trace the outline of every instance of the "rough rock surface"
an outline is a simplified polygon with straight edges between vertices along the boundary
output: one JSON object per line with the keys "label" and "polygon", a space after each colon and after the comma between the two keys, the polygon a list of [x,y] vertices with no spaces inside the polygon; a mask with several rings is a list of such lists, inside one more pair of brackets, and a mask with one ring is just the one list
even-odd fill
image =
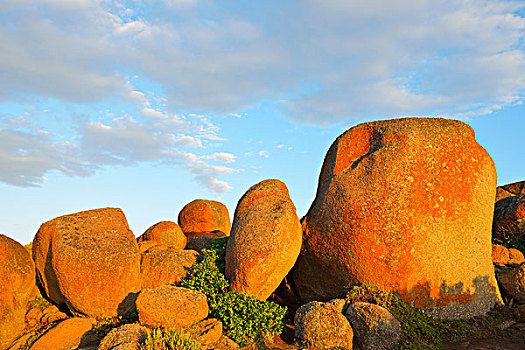
{"label": "rough rock surface", "polygon": [[188,242],[186,249],[193,250],[198,251],[196,252],[202,253],[203,250],[208,248],[210,247],[213,240],[213,238],[206,236],[202,237],[197,237],[190,240]]}
{"label": "rough rock surface", "polygon": [[519,303],[525,303],[525,263],[511,269],[502,270],[497,272],[497,278],[504,292],[512,298]]}
{"label": "rough rock surface", "polygon": [[505,247],[501,245],[493,244],[492,247],[492,256],[493,264],[499,266],[503,266],[509,263],[510,258],[509,254],[509,250]]}
{"label": "rough rock surface", "polygon": [[512,235],[520,238],[525,239],[525,194],[521,194],[501,199],[495,204],[493,226],[492,230],[494,236]]}
{"label": "rough rock surface", "polygon": [[358,302],[350,305],[346,311],[346,315],[349,320],[358,344],[363,349],[371,349],[384,350],[393,349],[395,345],[399,340],[401,335],[401,324],[388,310],[378,305],[362,302]]}
{"label": "rough rock surface", "polygon": [[357,283],[395,291],[405,299],[435,316],[448,318],[467,317],[485,313],[500,300],[491,257],[491,227],[496,185],[496,169],[490,156],[476,141],[472,128],[462,122],[435,118],[406,118],[360,124],[350,129],[336,139],[326,155],[320,176],[316,197],[302,223],[304,232],[302,252],[291,275],[296,291],[302,301],[326,300],[343,295],[348,286]]}
{"label": "rough rock surface", "polygon": [[[178,216],[178,222],[184,233],[190,238],[199,237],[196,234],[205,232],[209,234],[210,232],[218,230],[226,235],[230,235],[231,225],[228,211],[225,205],[217,201],[209,200],[197,199],[184,206]],[[217,236],[209,236],[215,238]]]}
{"label": "rough rock surface", "polygon": [[514,318],[516,322],[525,323],[525,304],[524,304],[516,307],[516,308],[514,311]]}
{"label": "rough rock surface", "polygon": [[35,287],[35,269],[33,261],[27,251],[21,244],[6,236],[0,234],[0,323],[0,349],[7,347],[23,330],[25,326],[25,321],[26,305]]}
{"label": "rough rock surface", "polygon": [[152,226],[145,231],[141,236],[137,238],[137,243],[148,241],[154,241],[169,248],[181,250],[186,246],[187,241],[186,237],[179,226],[175,223],[170,221],[162,221]]}
{"label": "rough rock surface", "polygon": [[213,348],[212,345],[218,342],[222,335],[223,330],[222,323],[216,319],[211,318],[202,321],[196,324],[190,329],[190,333],[195,340],[199,342],[204,348]]}
{"label": "rough rock surface", "polygon": [[270,296],[293,266],[300,251],[302,236],[300,223],[296,213],[296,209],[290,198],[285,184],[278,180],[271,179],[263,181],[251,187],[239,201],[235,211],[233,227],[227,245],[225,261],[225,276],[231,281],[230,289],[240,294],[250,295],[265,301]]}
{"label": "rough rock surface", "polygon": [[295,337],[302,342],[314,348],[325,349],[343,348],[344,349],[352,349],[352,345],[354,333],[348,320],[343,313],[343,308],[345,304],[345,299],[336,299],[329,302],[320,302],[314,301],[301,306],[297,311],[294,318],[295,332]]}
{"label": "rough rock surface", "polygon": [[182,250],[166,249],[147,253],[143,256],[141,264],[141,283],[142,289],[153,288],[167,284],[176,285],[182,281],[191,271],[191,267],[199,260],[199,253],[192,250]]}
{"label": "rough rock surface", "polygon": [[153,289],[143,289],[136,300],[136,305],[139,317],[140,323],[147,327],[154,328],[162,327],[169,328],[185,328],[191,326],[207,317],[209,309],[206,295],[200,292],[180,287],[164,285]]}
{"label": "rough rock surface", "polygon": [[508,249],[509,255],[509,259],[508,264],[512,264],[519,265],[525,262],[525,258],[523,253],[521,251],[514,248],[510,248]]}
{"label": "rough rock surface", "polygon": [[47,295],[56,303],[66,305],[72,313],[86,315],[97,318],[117,317],[119,305],[130,293],[138,291],[140,287],[140,257],[138,246],[122,211],[115,208],[105,208],[81,212],[56,218],[41,225],[33,242],[33,256],[37,270]]}
{"label": "rough rock surface", "polygon": [[149,329],[138,324],[127,324],[111,330],[102,340],[97,350],[110,350],[118,348],[119,350],[125,347],[132,349],[138,349],[141,342],[145,341],[148,336],[150,331]]}
{"label": "rough rock surface", "polygon": [[139,253],[142,255],[146,253],[158,250],[164,250],[168,249],[168,247],[160,244],[158,242],[154,241],[143,241],[138,243]]}
{"label": "rough rock surface", "polygon": [[92,329],[94,321],[93,319],[82,318],[78,318],[70,318],[62,322],[47,332],[35,342],[31,348],[31,350],[67,350],[76,349],[81,342],[83,336]]}
{"label": "rough rock surface", "polygon": [[507,197],[521,194],[525,194],[525,181],[521,181],[502,186],[498,186],[496,190],[496,202],[500,200],[500,199],[507,198]]}

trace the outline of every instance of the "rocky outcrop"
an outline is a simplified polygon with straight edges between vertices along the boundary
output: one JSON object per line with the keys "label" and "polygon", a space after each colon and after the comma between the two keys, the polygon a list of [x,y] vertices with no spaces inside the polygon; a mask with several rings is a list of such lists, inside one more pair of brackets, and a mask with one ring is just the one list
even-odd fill
{"label": "rocky outcrop", "polygon": [[491,226],[496,184],[496,169],[490,156],[476,141],[472,128],[459,121],[431,118],[405,118],[366,123],[353,127],[337,138],[328,151],[321,171],[316,197],[302,223],[304,232],[302,252],[291,275],[297,294],[302,301],[327,300],[342,295],[348,286],[357,283],[395,291],[407,301],[425,310],[428,314],[446,318],[468,317],[485,313],[500,299],[491,258]]}
{"label": "rocky outcrop", "polygon": [[316,349],[352,349],[353,338],[354,334],[349,322],[343,313],[343,308],[345,304],[345,299],[338,299],[325,303],[313,301],[302,306],[296,311],[294,322],[296,339]]}
{"label": "rocky outcrop", "polygon": [[497,278],[504,292],[509,296],[519,303],[525,303],[525,263],[513,268],[497,271]]}
{"label": "rocky outcrop", "polygon": [[496,190],[496,202],[500,200],[501,199],[516,195],[525,194],[525,181],[521,181],[502,186],[498,186]]}
{"label": "rocky outcrop", "polygon": [[191,239],[188,243],[186,247],[186,249],[194,250],[200,253],[205,249],[208,249],[211,245],[213,238],[206,236],[202,237],[198,237]]}
{"label": "rocky outcrop", "polygon": [[33,256],[40,279],[47,295],[57,304],[65,305],[74,314],[80,314],[98,318],[114,317],[118,315],[121,304],[128,295],[140,289],[140,257],[138,246],[122,211],[114,208],[105,208],[86,211],[56,218],[41,225],[33,242]]}
{"label": "rocky outcrop", "polygon": [[192,265],[198,261],[199,255],[196,251],[190,250],[181,250],[167,249],[147,253],[143,256],[141,264],[141,283],[142,289],[153,288],[166,284],[175,285],[179,284],[182,280],[190,274]]}
{"label": "rocky outcrop", "polygon": [[186,246],[187,241],[186,237],[179,226],[175,223],[170,221],[162,221],[152,226],[145,231],[141,236],[137,238],[137,242],[139,243],[147,241],[154,241],[160,244],[169,248],[181,250]]}
{"label": "rocky outcrop", "polygon": [[134,350],[139,349],[140,344],[146,340],[150,332],[151,331],[147,328],[137,324],[126,324],[116,328],[112,329],[102,340],[97,350]]}
{"label": "rocky outcrop", "polygon": [[245,294],[264,300],[270,296],[293,266],[300,251],[302,236],[301,227],[296,213],[296,209],[290,198],[285,184],[278,180],[265,180],[251,187],[239,201],[235,212],[233,225],[226,251],[225,274],[231,283],[230,289],[240,294]]}
{"label": "rocky outcrop", "polygon": [[206,295],[200,292],[180,287],[164,285],[153,289],[143,289],[136,300],[136,306],[141,324],[147,327],[152,328],[164,327],[165,328],[187,328],[204,319],[208,316],[209,309]]}
{"label": "rocky outcrop", "polygon": [[361,349],[367,349],[386,350],[393,349],[400,339],[401,335],[401,324],[388,310],[378,305],[362,302],[358,302],[350,305],[346,310],[346,314],[353,330],[357,342]]}
{"label": "rocky outcrop", "polygon": [[222,336],[223,330],[222,323],[216,319],[211,318],[202,321],[194,325],[189,331],[193,338],[205,349],[212,349],[216,348],[213,345],[217,343]]}
{"label": "rocky outcrop", "polygon": [[492,231],[494,236],[514,236],[525,240],[525,194],[521,194],[519,195],[511,196],[500,200],[495,204],[493,224]]}
{"label": "rocky outcrop", "polygon": [[223,204],[217,201],[197,199],[184,206],[178,216],[178,222],[184,233],[188,238],[188,240],[197,237],[208,236],[214,238],[219,238],[230,234],[231,226],[228,210]]}
{"label": "rocky outcrop", "polygon": [[525,262],[525,258],[523,253],[519,250],[514,248],[510,248],[508,249],[509,255],[509,259],[508,264],[511,265],[519,265]]}
{"label": "rocky outcrop", "polygon": [[33,261],[27,251],[21,244],[6,236],[0,234],[0,279],[1,283],[0,292],[0,349],[6,348],[10,343],[20,335],[25,326],[25,321],[26,305],[32,293],[36,287],[35,282],[35,270]]}
{"label": "rocky outcrop", "polygon": [[94,319],[80,318],[75,317],[63,321],[51,329],[42,336],[32,345],[31,350],[65,350],[76,349],[80,344],[82,340],[82,337],[92,329],[94,323]]}
{"label": "rocky outcrop", "polygon": [[509,263],[510,258],[508,249],[502,245],[492,244],[492,258],[493,264],[499,266],[503,266]]}

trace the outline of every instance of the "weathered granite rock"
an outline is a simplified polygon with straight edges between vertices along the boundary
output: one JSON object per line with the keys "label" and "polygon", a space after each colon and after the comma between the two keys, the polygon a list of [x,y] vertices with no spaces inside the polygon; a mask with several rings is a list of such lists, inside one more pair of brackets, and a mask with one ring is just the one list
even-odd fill
{"label": "weathered granite rock", "polygon": [[425,310],[428,314],[446,318],[463,318],[486,313],[500,298],[491,257],[491,227],[496,185],[496,169],[490,156],[476,141],[472,128],[460,121],[432,118],[406,118],[366,123],[353,127],[337,138],[328,151],[320,175],[316,198],[302,222],[304,232],[302,252],[291,274],[295,291],[303,302],[311,300],[327,300],[343,295],[346,288],[357,283],[397,292],[407,301]]}
{"label": "weathered granite rock", "polygon": [[102,340],[97,350],[122,350],[126,349],[133,350],[139,349],[140,344],[144,342],[150,333],[149,329],[138,324],[126,324],[116,328],[112,329]]}
{"label": "weathered granite rock", "polygon": [[199,260],[199,253],[192,250],[182,250],[166,249],[147,253],[143,256],[141,264],[141,281],[142,289],[153,288],[166,284],[177,285],[186,277],[191,273],[191,267]]}
{"label": "weathered granite rock", "polygon": [[140,289],[140,257],[138,246],[122,211],[115,208],[105,208],[86,211],[59,217],[42,224],[33,241],[33,256],[37,270],[47,295],[56,303],[64,305],[74,314],[87,315],[98,319],[117,316],[119,312],[119,306],[128,295]]}
{"label": "weathered granite rock", "polygon": [[502,186],[498,186],[496,190],[496,202],[500,200],[501,199],[521,194],[525,194],[525,181],[521,181]]}
{"label": "weathered granite rock", "polygon": [[143,289],[136,300],[136,306],[141,324],[150,328],[156,328],[160,327],[169,328],[177,328],[179,329],[189,327],[202,320],[208,316],[209,309],[206,295],[200,292],[180,287],[164,285],[153,289]]}
{"label": "weathered granite rock", "polygon": [[492,231],[494,236],[514,236],[520,238],[525,239],[525,194],[518,195],[512,196],[499,200],[495,205]]}
{"label": "weathered granite rock", "polygon": [[[209,233],[213,231],[220,231],[226,235],[230,235],[231,225],[228,210],[223,204],[217,201],[209,200],[197,199],[185,205],[178,216],[178,221],[184,233],[191,239],[200,236],[197,234],[206,232]],[[214,238],[217,236],[210,236],[209,234],[207,235]]]}
{"label": "weathered granite rock", "polygon": [[401,324],[388,310],[378,305],[362,302],[358,302],[350,305],[346,310],[346,314],[353,330],[357,342],[362,349],[367,349],[386,350],[393,349],[401,337]]}
{"label": "weathered granite rock", "polygon": [[138,243],[149,241],[154,241],[169,248],[180,250],[186,246],[187,241],[186,237],[179,226],[175,223],[170,221],[162,221],[152,226],[145,231],[141,236],[136,239]]}
{"label": "weathered granite rock", "polygon": [[325,303],[313,301],[302,306],[296,311],[294,322],[296,339],[316,349],[352,349],[352,345],[354,333],[349,322],[343,313],[343,308],[345,304],[345,299],[336,299]]}
{"label": "weathered granite rock", "polygon": [[0,234],[0,279],[1,283],[0,292],[0,349],[5,348],[20,335],[25,326],[25,321],[26,305],[35,287],[35,276],[34,263],[26,249],[21,244],[6,236]]}
{"label": "weathered granite rock", "polygon": [[503,266],[509,263],[510,258],[509,254],[509,250],[505,247],[501,245],[493,244],[492,247],[492,256],[493,264],[499,266]]}
{"label": "weathered granite rock", "polygon": [[47,332],[34,343],[30,350],[67,350],[76,349],[81,342],[83,336],[92,329],[94,323],[94,319],[82,318],[70,318],[64,321],[63,321]]}
{"label": "weathered granite rock", "polygon": [[509,269],[501,270],[497,272],[496,276],[503,290],[506,294],[514,299],[519,303],[525,303],[525,263],[523,263],[516,267]]}
{"label": "weathered granite rock", "polygon": [[294,264],[300,251],[302,236],[301,228],[295,207],[290,198],[285,184],[278,180],[265,180],[251,187],[239,201],[235,212],[233,225],[230,237],[227,245],[225,261],[225,275],[231,281],[230,289],[240,294],[250,295],[262,300],[267,299],[278,286]]}

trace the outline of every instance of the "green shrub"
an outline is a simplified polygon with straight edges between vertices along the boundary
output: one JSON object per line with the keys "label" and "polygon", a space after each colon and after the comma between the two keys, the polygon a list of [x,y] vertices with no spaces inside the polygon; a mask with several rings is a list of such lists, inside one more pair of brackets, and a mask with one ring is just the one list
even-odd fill
{"label": "green shrub", "polygon": [[32,308],[38,308],[42,310],[43,310],[52,305],[49,301],[41,296],[36,296],[35,298],[29,301],[28,302],[26,306],[27,310],[31,309]]}
{"label": "green shrub", "polygon": [[525,253],[525,239],[516,236],[510,232],[503,232],[498,234],[493,234],[492,243],[495,244],[501,245],[507,248],[513,248],[521,251],[521,252]]}
{"label": "green shrub", "polygon": [[153,329],[145,341],[140,347],[140,350],[202,350],[201,345],[197,341],[192,339],[188,333],[182,330],[166,330],[162,328],[156,328],[158,329]]}
{"label": "green shrub", "polygon": [[394,349],[442,349],[444,339],[451,341],[458,340],[464,336],[471,335],[465,326],[465,322],[460,320],[443,320],[432,318],[426,315],[418,308],[410,305],[394,294],[370,288],[360,286],[356,286],[351,289],[347,295],[347,301],[350,303],[361,301],[376,304],[389,310],[392,315],[401,323],[402,327],[401,339]]}
{"label": "green shrub", "polygon": [[224,262],[227,238],[214,239],[210,248],[203,251],[204,256],[202,261],[194,265],[192,272],[181,284],[181,286],[191,289],[200,291],[207,295],[211,316],[221,321],[225,332],[233,341],[243,346],[267,340],[273,335],[279,335],[283,329],[282,321],[287,309],[269,301],[261,301],[251,297],[231,292],[225,292],[229,284],[224,275]]}

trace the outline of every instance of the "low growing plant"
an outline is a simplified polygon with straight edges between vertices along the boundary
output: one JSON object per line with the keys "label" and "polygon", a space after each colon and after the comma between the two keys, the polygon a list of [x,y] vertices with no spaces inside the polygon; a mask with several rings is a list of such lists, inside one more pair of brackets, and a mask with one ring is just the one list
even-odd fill
{"label": "low growing plant", "polygon": [[166,330],[162,328],[152,329],[151,332],[139,349],[142,350],[201,350],[202,348],[200,344],[189,335],[186,331],[180,330]]}
{"label": "low growing plant", "polygon": [[50,302],[41,296],[36,296],[35,298],[29,301],[28,302],[26,307],[27,309],[28,310],[32,308],[38,308],[42,310],[43,310],[52,305]]}
{"label": "low growing plant", "polygon": [[211,316],[221,321],[225,332],[233,341],[243,346],[265,341],[273,336],[281,333],[283,329],[283,319],[287,309],[272,302],[259,300],[255,298],[231,292],[226,292],[229,284],[224,275],[224,263],[227,238],[214,239],[210,248],[203,251],[204,256],[202,261],[194,265],[192,273],[182,282],[181,286],[202,292],[207,295]]}

